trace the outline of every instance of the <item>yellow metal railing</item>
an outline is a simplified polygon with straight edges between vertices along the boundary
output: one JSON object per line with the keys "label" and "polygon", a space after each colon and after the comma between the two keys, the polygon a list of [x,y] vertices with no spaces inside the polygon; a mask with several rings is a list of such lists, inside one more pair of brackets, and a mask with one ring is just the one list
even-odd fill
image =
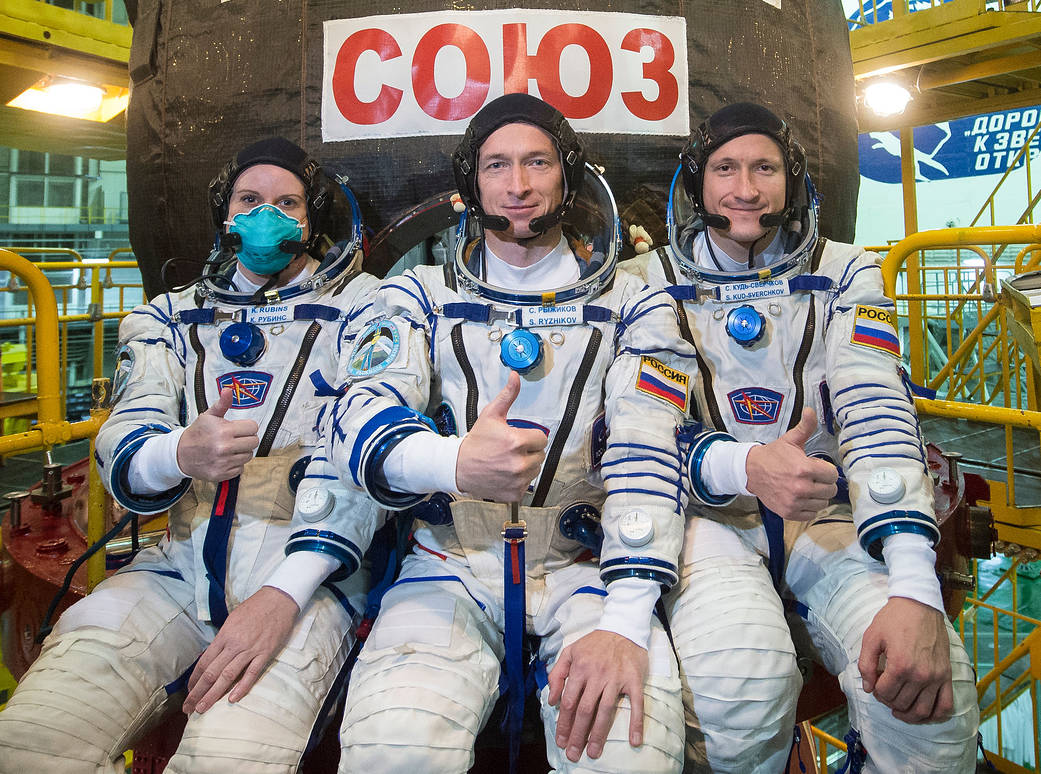
{"label": "yellow metal railing", "polygon": [[849,14],[851,29],[855,29],[930,9],[955,2],[975,8],[977,12],[1010,10],[1035,12],[1041,9],[1041,0],[892,0],[892,16],[880,19],[878,10],[879,6],[885,7],[885,0],[860,0],[857,15]]}
{"label": "yellow metal railing", "polygon": [[[1000,281],[1037,262],[1041,248],[1041,226],[1027,224],[918,232],[891,247],[882,265],[886,293],[897,302],[898,314],[906,321],[907,357],[914,382],[938,390],[938,400],[916,399],[920,413],[985,422],[1005,428],[1007,502],[992,503],[992,507],[1015,506],[1013,427],[1041,430],[1041,412],[1035,399],[1029,357],[1009,331],[1000,296]],[[993,256],[1007,245],[1024,245],[1014,261],[994,263]],[[1021,515],[1010,521],[1018,527],[1034,528],[1034,517],[1024,520]],[[1029,533],[1030,545],[1041,545],[1041,533]],[[969,251],[976,265],[969,267],[962,258]],[[938,343],[932,333],[943,331],[944,344]],[[936,250],[945,250],[946,258],[935,258]],[[995,484],[992,493],[1005,489]]]}
{"label": "yellow metal railing", "polygon": [[[93,447],[93,439],[104,420],[107,412],[93,409],[89,419],[73,423],[65,421],[61,403],[62,384],[59,365],[59,318],[55,295],[42,271],[24,258],[0,248],[0,270],[9,271],[25,285],[35,308],[35,370],[38,376],[36,394],[31,400],[38,421],[30,428],[23,432],[0,436],[0,455],[54,446],[74,440],[89,438]],[[88,496],[88,543],[94,543],[104,532],[104,495],[94,464],[94,456],[91,448],[90,490]],[[104,576],[104,552],[88,559],[88,587],[93,588]]]}
{"label": "yellow metal railing", "polygon": [[[135,260],[114,261],[115,256],[133,253],[128,247],[115,250],[104,260],[86,260],[74,250],[63,248],[39,248],[11,247],[9,251],[21,255],[57,255],[70,260],[35,263],[35,267],[53,279],[49,283],[59,308],[58,321],[61,328],[59,341],[60,397],[63,406],[69,382],[69,325],[90,322],[92,327],[90,378],[104,377],[104,325],[106,320],[120,319],[144,299],[139,274],[129,281],[116,281],[112,272],[123,269],[137,270],[137,264]],[[31,294],[24,303],[13,303],[17,293],[24,291],[15,274],[5,285],[0,285],[0,305],[20,311],[24,309],[25,317],[0,318],[0,332],[24,328],[26,352],[25,365],[20,377],[26,386],[25,392],[32,392],[33,378],[32,355],[35,325],[37,313],[34,307],[37,302]],[[26,401],[15,403],[8,401],[6,406],[0,406],[0,417],[25,415],[31,407]]]}
{"label": "yellow metal railing", "polygon": [[[1041,764],[1041,748],[1039,744],[1038,705],[1038,682],[1041,677],[1041,620],[1018,613],[1020,599],[1018,580],[1019,559],[1013,559],[1010,565],[984,594],[966,599],[967,607],[959,618],[958,625],[978,675],[977,686],[981,723],[994,719],[995,729],[994,737],[985,739],[988,755],[998,763],[1001,771],[1023,771],[1021,764],[1006,759],[1002,753],[1006,749],[1003,710],[1025,694],[1029,696],[1030,706],[1033,771]],[[1008,606],[987,602],[998,590],[1009,590]],[[990,634],[980,632],[985,626],[980,620],[988,614],[990,618]],[[1009,641],[1002,645],[1003,633]],[[993,697],[988,695],[993,686]]]}

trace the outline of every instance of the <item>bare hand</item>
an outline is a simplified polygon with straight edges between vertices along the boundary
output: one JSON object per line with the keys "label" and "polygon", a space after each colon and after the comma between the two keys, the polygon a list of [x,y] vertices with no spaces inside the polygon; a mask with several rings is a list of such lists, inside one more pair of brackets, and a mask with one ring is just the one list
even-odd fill
{"label": "bare hand", "polygon": [[251,460],[259,442],[257,422],[250,420],[228,420],[223,417],[232,405],[233,392],[230,387],[222,390],[217,403],[201,414],[187,427],[179,439],[176,456],[178,465],[186,476],[216,483],[230,479],[241,474],[245,464]]}
{"label": "bare hand", "polygon": [[835,466],[824,460],[806,456],[804,446],[817,428],[816,414],[812,408],[805,407],[798,425],[773,442],[751,448],[746,458],[747,488],[768,508],[782,518],[799,521],[807,521],[816,517],[817,513],[828,505],[837,492],[836,482],[838,474]]}
{"label": "bare hand", "polygon": [[516,502],[521,499],[536,476],[545,458],[546,435],[539,430],[513,427],[507,424],[507,413],[520,391],[520,379],[517,373],[511,371],[507,385],[482,411],[470,432],[465,435],[460,445],[456,466],[456,480],[459,490],[476,498],[505,502]]}
{"label": "bare hand", "polygon": [[295,601],[284,592],[274,587],[264,586],[232,611],[214,640],[202,655],[189,678],[188,685],[189,693],[183,705],[184,714],[204,713],[230,690],[229,702],[235,703],[246,695],[274,657],[285,645],[293,628],[299,609]]}
{"label": "bare hand", "polygon": [[630,701],[629,744],[636,748],[643,742],[643,716],[644,684],[648,669],[648,652],[620,634],[596,629],[564,649],[549,676],[549,703],[554,706],[560,703],[555,740],[558,747],[565,750],[569,761],[578,762],[584,747],[590,759],[598,758],[601,754],[614,718],[619,697],[626,694]]}
{"label": "bare hand", "polygon": [[947,719],[953,710],[953,690],[948,637],[942,612],[908,598],[892,597],[876,615],[864,635],[858,667],[862,677],[864,690],[892,709],[894,718],[909,723],[937,722]]}

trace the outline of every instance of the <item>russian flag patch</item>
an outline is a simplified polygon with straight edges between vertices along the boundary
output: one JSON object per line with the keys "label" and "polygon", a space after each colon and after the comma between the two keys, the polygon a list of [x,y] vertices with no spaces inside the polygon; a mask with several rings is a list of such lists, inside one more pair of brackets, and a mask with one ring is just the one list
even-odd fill
{"label": "russian flag patch", "polygon": [[899,358],[900,354],[899,340],[897,335],[895,315],[893,311],[877,307],[862,305],[856,305],[854,324],[851,340],[852,343],[886,352]]}
{"label": "russian flag patch", "polygon": [[684,372],[669,367],[655,358],[644,355],[641,359],[641,365],[636,384],[636,389],[673,405],[682,411],[686,411],[689,381],[689,376]]}

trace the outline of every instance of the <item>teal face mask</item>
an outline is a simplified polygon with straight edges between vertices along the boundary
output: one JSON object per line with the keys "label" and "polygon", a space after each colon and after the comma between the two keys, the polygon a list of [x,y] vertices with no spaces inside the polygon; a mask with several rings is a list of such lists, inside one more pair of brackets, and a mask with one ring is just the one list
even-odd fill
{"label": "teal face mask", "polygon": [[300,241],[303,233],[302,224],[271,204],[262,204],[255,207],[248,212],[235,215],[229,222],[228,232],[238,234],[241,239],[241,246],[236,249],[238,258],[245,268],[259,275],[273,275],[285,268],[297,253],[288,253],[281,250],[280,246],[283,241]]}

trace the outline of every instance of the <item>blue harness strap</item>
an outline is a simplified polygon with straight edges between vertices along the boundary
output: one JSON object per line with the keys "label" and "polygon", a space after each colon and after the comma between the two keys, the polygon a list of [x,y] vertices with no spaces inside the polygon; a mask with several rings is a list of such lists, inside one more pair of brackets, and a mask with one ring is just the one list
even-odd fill
{"label": "blue harness strap", "polygon": [[504,726],[507,733],[509,754],[509,772],[515,772],[519,751],[524,712],[527,683],[523,649],[526,626],[525,593],[525,548],[526,526],[523,521],[505,523],[503,528],[504,550],[504,626],[506,701],[506,711]]}
{"label": "blue harness strap", "polygon": [[768,560],[768,567],[775,589],[780,589],[784,568],[784,520],[759,501],[758,505],[763,526],[766,532],[769,553]]}
{"label": "blue harness strap", "polygon": [[859,732],[851,726],[844,738],[847,748],[847,756],[841,768],[837,770],[836,774],[862,774],[863,766],[867,756],[867,752],[862,743]]}
{"label": "blue harness strap", "polygon": [[203,546],[203,562],[209,584],[208,593],[210,620],[219,629],[229,616],[225,595],[225,588],[228,560],[228,546],[236,509],[238,489],[240,478],[238,476],[218,484]]}

